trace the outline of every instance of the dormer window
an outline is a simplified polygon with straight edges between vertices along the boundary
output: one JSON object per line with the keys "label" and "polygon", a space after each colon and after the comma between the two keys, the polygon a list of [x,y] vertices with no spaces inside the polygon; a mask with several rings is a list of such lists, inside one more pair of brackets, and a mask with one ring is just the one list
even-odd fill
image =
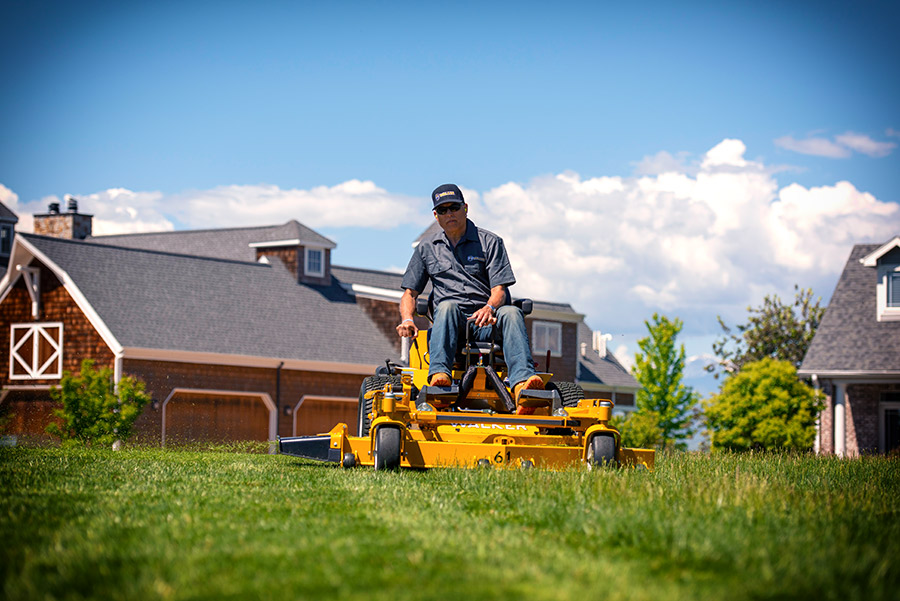
{"label": "dormer window", "polygon": [[876,293],[877,321],[900,321],[900,235],[860,260],[860,263],[867,267],[876,268]]}
{"label": "dormer window", "polygon": [[307,247],[305,253],[305,274],[309,276],[324,277],[324,251],[321,249]]}

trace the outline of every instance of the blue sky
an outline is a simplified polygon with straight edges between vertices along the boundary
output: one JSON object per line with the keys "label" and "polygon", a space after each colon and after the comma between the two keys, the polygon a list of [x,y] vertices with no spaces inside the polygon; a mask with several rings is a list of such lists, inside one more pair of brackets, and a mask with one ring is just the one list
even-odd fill
{"label": "blue sky", "polygon": [[900,232],[900,69],[900,13],[895,2],[390,3],[216,2],[55,2],[3,0],[0,5],[0,200],[25,217],[66,194],[77,195],[102,232],[217,227],[278,223],[295,218],[338,241],[335,263],[381,269],[404,267],[412,240],[429,222],[427,194],[440,183],[455,181],[469,193],[472,220],[504,235],[512,251],[520,295],[572,303],[594,328],[614,333],[632,354],[635,339],[654,310],[683,318],[691,353],[709,352],[718,313],[735,322],[767,292],[791,296],[794,282],[828,298],[853,243],[885,241]]}

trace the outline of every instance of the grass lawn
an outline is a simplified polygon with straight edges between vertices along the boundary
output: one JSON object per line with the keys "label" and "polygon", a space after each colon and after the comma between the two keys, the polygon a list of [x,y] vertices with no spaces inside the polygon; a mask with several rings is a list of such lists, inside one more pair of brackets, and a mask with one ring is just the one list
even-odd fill
{"label": "grass lawn", "polygon": [[146,450],[110,451],[4,448],[0,449],[0,595],[5,599],[475,599],[644,599],[658,601],[673,599],[899,599],[900,591],[900,461],[881,458],[846,460],[801,456],[711,456],[679,454],[658,459],[656,472],[570,470],[566,472],[446,469],[423,472],[378,473],[261,454]]}

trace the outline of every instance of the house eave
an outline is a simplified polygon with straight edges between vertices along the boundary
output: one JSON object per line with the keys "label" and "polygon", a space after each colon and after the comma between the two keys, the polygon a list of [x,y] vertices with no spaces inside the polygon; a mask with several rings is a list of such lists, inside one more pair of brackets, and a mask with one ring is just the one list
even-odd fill
{"label": "house eave", "polygon": [[337,373],[359,375],[372,375],[378,366],[374,363],[370,364],[346,363],[244,355],[151,348],[135,347],[124,347],[122,351],[123,360],[137,360],[158,361],[212,365],[274,369],[281,365],[282,369],[302,371]]}
{"label": "house eave", "polygon": [[797,372],[800,377],[815,377],[819,379],[827,378],[832,379],[859,378],[874,380],[893,380],[900,379],[900,370],[827,370],[801,369]]}

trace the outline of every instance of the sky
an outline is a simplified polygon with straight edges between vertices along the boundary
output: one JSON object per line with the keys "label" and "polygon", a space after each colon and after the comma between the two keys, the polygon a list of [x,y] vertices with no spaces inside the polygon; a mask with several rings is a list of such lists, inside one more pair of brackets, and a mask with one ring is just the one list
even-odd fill
{"label": "sky", "polygon": [[94,219],[95,234],[279,224],[294,218],[336,241],[335,264],[402,271],[411,255],[411,243],[433,219],[428,194],[441,183],[456,182],[465,192],[473,222],[504,236],[518,280],[513,295],[572,304],[592,328],[614,335],[610,345],[627,363],[654,312],[685,322],[680,339],[692,356],[708,355],[720,331],[716,317],[738,324],[769,293],[791,300],[795,283],[828,300],[854,243],[883,243],[900,233],[900,10],[896,2],[471,2],[92,2],[0,1],[0,200],[21,216],[19,231],[29,231],[30,215],[71,193]]}

